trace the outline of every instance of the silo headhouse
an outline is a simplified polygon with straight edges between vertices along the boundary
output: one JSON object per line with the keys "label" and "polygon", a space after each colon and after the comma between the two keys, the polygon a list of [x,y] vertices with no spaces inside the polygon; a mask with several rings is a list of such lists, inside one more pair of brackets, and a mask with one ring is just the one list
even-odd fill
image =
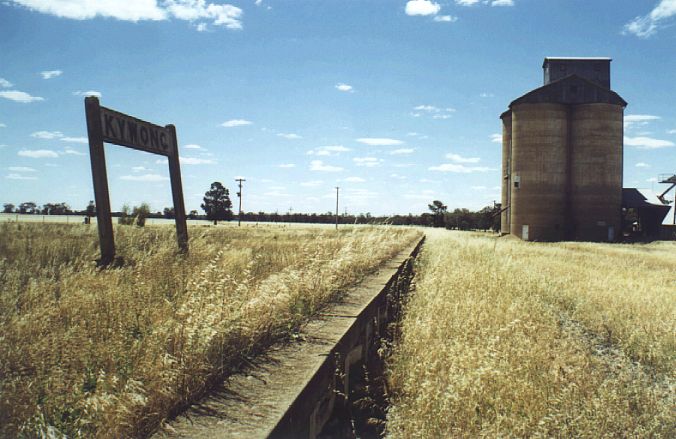
{"label": "silo headhouse", "polygon": [[544,60],[544,85],[525,94],[512,102],[501,116],[503,126],[502,151],[502,233],[515,235],[525,240],[546,241],[574,240],[585,241],[615,241],[621,236],[623,165],[623,119],[626,102],[610,88],[610,58],[575,58],[549,57]]}

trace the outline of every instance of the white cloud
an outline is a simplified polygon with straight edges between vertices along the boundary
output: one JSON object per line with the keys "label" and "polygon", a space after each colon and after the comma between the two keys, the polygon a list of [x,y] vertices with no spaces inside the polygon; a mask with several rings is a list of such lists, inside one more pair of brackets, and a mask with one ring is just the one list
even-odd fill
{"label": "white cloud", "polygon": [[356,177],[355,176],[351,177],[348,177],[342,180],[343,181],[353,183],[361,183],[366,181],[366,180],[360,177]]}
{"label": "white cloud", "polygon": [[0,91],[0,97],[11,100],[17,102],[24,103],[28,103],[41,101],[45,99],[41,97],[32,96],[29,94],[21,91],[13,90],[9,90],[7,91]]}
{"label": "white cloud", "polygon": [[327,172],[339,172],[344,170],[342,169],[344,168],[325,164],[320,160],[314,160],[310,162],[310,168],[308,168],[312,171]]}
{"label": "white cloud", "polygon": [[360,143],[366,144],[372,146],[391,146],[400,145],[405,143],[399,140],[387,138],[359,138],[355,140]]}
{"label": "white cloud", "polygon": [[66,148],[62,153],[64,154],[71,155],[83,156],[86,155],[86,154],[80,151],[70,148]]}
{"label": "white cloud", "polygon": [[254,124],[251,121],[243,119],[233,119],[225,122],[221,124],[221,126],[229,128],[234,127],[245,126]]}
{"label": "white cloud", "polygon": [[6,124],[2,123],[0,123],[0,128],[6,128]]}
{"label": "white cloud", "polygon": [[331,145],[329,146],[324,146],[320,147],[307,151],[307,155],[328,156],[341,154],[339,153],[343,152],[347,152],[351,150],[341,145]]}
{"label": "white cloud", "polygon": [[36,172],[36,170],[34,168],[18,166],[12,166],[8,168],[9,171],[18,172]]}
{"label": "white cloud", "polygon": [[217,164],[216,160],[210,159],[197,158],[189,157],[180,157],[180,163],[183,165],[208,165]]}
{"label": "white cloud", "polygon": [[460,155],[452,153],[448,153],[445,157],[450,160],[456,163],[478,163],[481,159],[477,157],[464,157]]}
{"label": "white cloud", "polygon": [[672,130],[668,130],[667,133],[670,134],[676,134],[676,129],[670,129]]}
{"label": "white cloud", "polygon": [[4,78],[0,78],[0,87],[8,88],[13,86],[13,84],[5,79]]}
{"label": "white cloud", "polygon": [[661,117],[653,115],[637,114],[632,114],[630,115],[624,115],[624,121],[625,127],[628,129],[632,128],[636,125],[645,125],[652,121],[661,119]]}
{"label": "white cloud", "polygon": [[638,137],[624,137],[624,144],[628,146],[635,147],[641,149],[656,149],[670,147],[676,146],[673,142],[666,140],[655,139],[650,137],[644,137],[640,136]]}
{"label": "white cloud", "polygon": [[482,98],[492,98],[496,96],[492,93],[482,92],[479,96]]}
{"label": "white cloud", "polygon": [[490,134],[491,142],[496,143],[502,143],[502,135],[498,133]]}
{"label": "white cloud", "polygon": [[413,148],[400,148],[392,151],[388,154],[395,155],[406,155],[411,154],[416,150]]}
{"label": "white cloud", "polygon": [[32,176],[26,176],[19,174],[15,173],[11,173],[5,176],[5,178],[9,179],[18,180],[36,180],[37,178],[38,177]]}
{"label": "white cloud", "polygon": [[58,131],[36,131],[38,132],[34,132],[29,136],[36,138],[49,140],[63,137],[62,133]]}
{"label": "white cloud", "polygon": [[278,133],[277,136],[290,140],[293,140],[302,139],[302,136],[299,135],[294,133]]}
{"label": "white cloud", "polygon": [[513,0],[494,0],[491,2],[491,6],[514,6],[514,4]]}
{"label": "white cloud", "polygon": [[641,168],[650,168],[650,165],[646,163],[643,162],[639,162],[635,164],[636,167]]}
{"label": "white cloud", "polygon": [[280,168],[295,168],[296,166],[295,164],[291,163],[284,163],[286,164],[281,164],[277,166]]}
{"label": "white cloud", "polygon": [[339,83],[335,85],[335,87],[336,89],[343,92],[350,92],[350,93],[354,92],[354,90],[352,86],[344,83]]}
{"label": "white cloud", "polygon": [[416,112],[417,111],[434,112],[432,113],[440,112],[441,110],[440,108],[432,105],[419,105],[413,108]]}
{"label": "white cloud", "polygon": [[159,182],[169,180],[169,178],[165,176],[157,174],[144,174],[142,175],[125,175],[120,177],[121,180],[133,181],[152,182]]}
{"label": "white cloud", "polygon": [[74,143],[88,144],[88,138],[86,137],[70,137],[66,136],[59,139],[60,141]]}
{"label": "white cloud", "polygon": [[436,15],[441,10],[441,6],[437,3],[429,0],[411,0],[406,3],[405,9],[405,13],[410,16],[415,16],[419,15],[421,16]]}
{"label": "white cloud", "polygon": [[476,167],[478,166],[470,167],[461,164],[451,163],[447,163],[437,166],[433,166],[428,168],[429,170],[433,171],[446,172],[459,173],[463,173],[486,172],[494,170],[487,167]]}
{"label": "white cloud", "polygon": [[98,16],[114,18],[120,20],[129,21],[152,20],[164,20],[168,18],[166,11],[159,7],[156,0],[139,0],[131,2],[105,1],[71,0],[14,0],[14,2],[37,12],[53,15],[59,17],[80,20],[91,19]]}
{"label": "white cloud", "polygon": [[203,149],[200,145],[194,144],[187,144],[182,147],[185,149],[194,149],[196,150]]}
{"label": "white cloud", "polygon": [[102,98],[102,93],[98,91],[93,90],[85,91],[81,91],[77,90],[79,91],[74,91],[73,94],[75,96],[79,96],[84,97],[93,96],[98,98]]}
{"label": "white cloud", "polygon": [[132,171],[135,172],[140,172],[149,171],[151,170],[143,166],[134,166],[133,168],[132,166]]}
{"label": "white cloud", "polygon": [[40,72],[41,76],[45,79],[49,79],[60,76],[64,73],[60,70],[52,70],[50,71],[44,71]]}
{"label": "white cloud", "polygon": [[483,191],[487,189],[487,187],[485,186],[470,186],[470,189],[476,191]]}
{"label": "white cloud", "polygon": [[419,105],[413,108],[414,112],[410,114],[414,117],[420,117],[424,114],[428,114],[434,119],[446,119],[450,118],[452,113],[457,111],[453,108],[448,107],[446,108],[441,108],[436,106],[430,105]]}
{"label": "white cloud", "polygon": [[307,187],[317,187],[323,184],[323,181],[319,180],[314,180],[310,181],[301,182],[300,185],[300,186]]}
{"label": "white cloud", "polygon": [[436,22],[445,22],[450,23],[455,22],[459,19],[458,18],[457,16],[445,15],[437,15],[432,19]]}
{"label": "white cloud", "polygon": [[638,16],[624,26],[624,33],[634,34],[640,38],[647,38],[655,34],[662,24],[664,20],[668,19],[676,15],[676,0],[661,0],[651,12],[644,16]]}
{"label": "white cloud", "polygon": [[167,11],[176,18],[193,22],[197,20],[210,20],[212,25],[220,25],[230,29],[242,29],[241,18],[243,14],[242,9],[229,4],[224,4],[208,3],[204,0],[168,0],[163,4]]}
{"label": "white cloud", "polygon": [[462,6],[472,6],[480,2],[482,0],[455,0],[455,3]]}
{"label": "white cloud", "polygon": [[58,158],[58,153],[52,150],[38,149],[40,150],[21,150],[17,153],[19,156],[33,158]]}
{"label": "white cloud", "polygon": [[659,180],[655,177],[651,177],[646,180],[646,182],[655,183]]}
{"label": "white cloud", "polygon": [[374,157],[356,157],[352,159],[356,165],[356,166],[365,167],[376,167],[381,165],[383,161],[384,160]]}
{"label": "white cloud", "polygon": [[208,3],[204,0],[165,0],[158,4],[157,0],[113,1],[67,0],[14,0],[14,2],[35,11],[60,17],[78,20],[91,19],[97,17],[104,17],[133,22],[150,20],[159,21],[174,18],[191,22],[208,21],[215,26],[223,26],[229,29],[242,29],[241,19],[243,14],[243,10],[230,4]]}

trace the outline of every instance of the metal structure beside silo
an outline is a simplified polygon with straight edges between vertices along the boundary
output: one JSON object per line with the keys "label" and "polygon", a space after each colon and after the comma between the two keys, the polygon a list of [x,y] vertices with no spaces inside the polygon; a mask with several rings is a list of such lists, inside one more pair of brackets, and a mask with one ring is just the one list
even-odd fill
{"label": "metal structure beside silo", "polygon": [[627,104],[619,95],[608,88],[610,81],[610,58],[546,58],[543,67],[545,71],[545,85],[526,94],[511,103],[508,111],[502,114],[503,130],[502,234],[510,233],[524,240],[547,241],[573,240],[594,241],[614,241],[619,237],[622,226],[623,113]]}

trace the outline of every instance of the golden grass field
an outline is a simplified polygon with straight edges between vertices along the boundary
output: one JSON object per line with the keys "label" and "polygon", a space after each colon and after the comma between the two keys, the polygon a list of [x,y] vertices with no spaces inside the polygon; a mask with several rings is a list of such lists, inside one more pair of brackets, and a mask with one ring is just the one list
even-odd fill
{"label": "golden grass field", "polygon": [[96,228],[80,225],[0,223],[0,436],[143,437],[152,432],[166,417],[202,395],[218,377],[222,377],[274,341],[290,337],[313,314],[422,234],[411,229],[384,227],[346,227],[338,231],[324,228],[248,227],[191,227],[190,254],[186,257],[176,256],[175,235],[171,227],[116,227],[117,253],[125,258],[124,267],[99,271],[93,262],[98,256]]}
{"label": "golden grass field", "polygon": [[417,265],[415,289],[411,294],[401,326],[401,335],[389,364],[388,380],[392,402],[388,415],[387,432],[390,438],[492,437],[676,437],[676,242],[624,245],[581,243],[529,243],[506,237],[431,230]]}

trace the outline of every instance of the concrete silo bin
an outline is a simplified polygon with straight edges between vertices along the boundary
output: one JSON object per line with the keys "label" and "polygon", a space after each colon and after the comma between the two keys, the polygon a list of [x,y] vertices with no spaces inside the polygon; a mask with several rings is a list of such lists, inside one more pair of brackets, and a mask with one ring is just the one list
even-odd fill
{"label": "concrete silo bin", "polygon": [[510,184],[510,173],[512,132],[512,119],[511,112],[502,113],[501,120],[502,118],[502,181],[501,204],[502,211],[501,214],[501,234],[509,234],[510,232]]}
{"label": "concrete silo bin", "polygon": [[571,239],[587,241],[614,241],[619,237],[621,230],[622,189],[623,177],[623,122],[624,106],[605,103],[588,103],[571,107],[571,128],[570,132],[571,156],[570,186],[571,196]]}
{"label": "concrete silo bin", "polygon": [[567,174],[568,110],[566,105],[554,103],[527,103],[512,105],[512,128],[510,210],[510,233],[525,240],[550,241],[562,240],[567,226],[566,215],[566,190]]}

